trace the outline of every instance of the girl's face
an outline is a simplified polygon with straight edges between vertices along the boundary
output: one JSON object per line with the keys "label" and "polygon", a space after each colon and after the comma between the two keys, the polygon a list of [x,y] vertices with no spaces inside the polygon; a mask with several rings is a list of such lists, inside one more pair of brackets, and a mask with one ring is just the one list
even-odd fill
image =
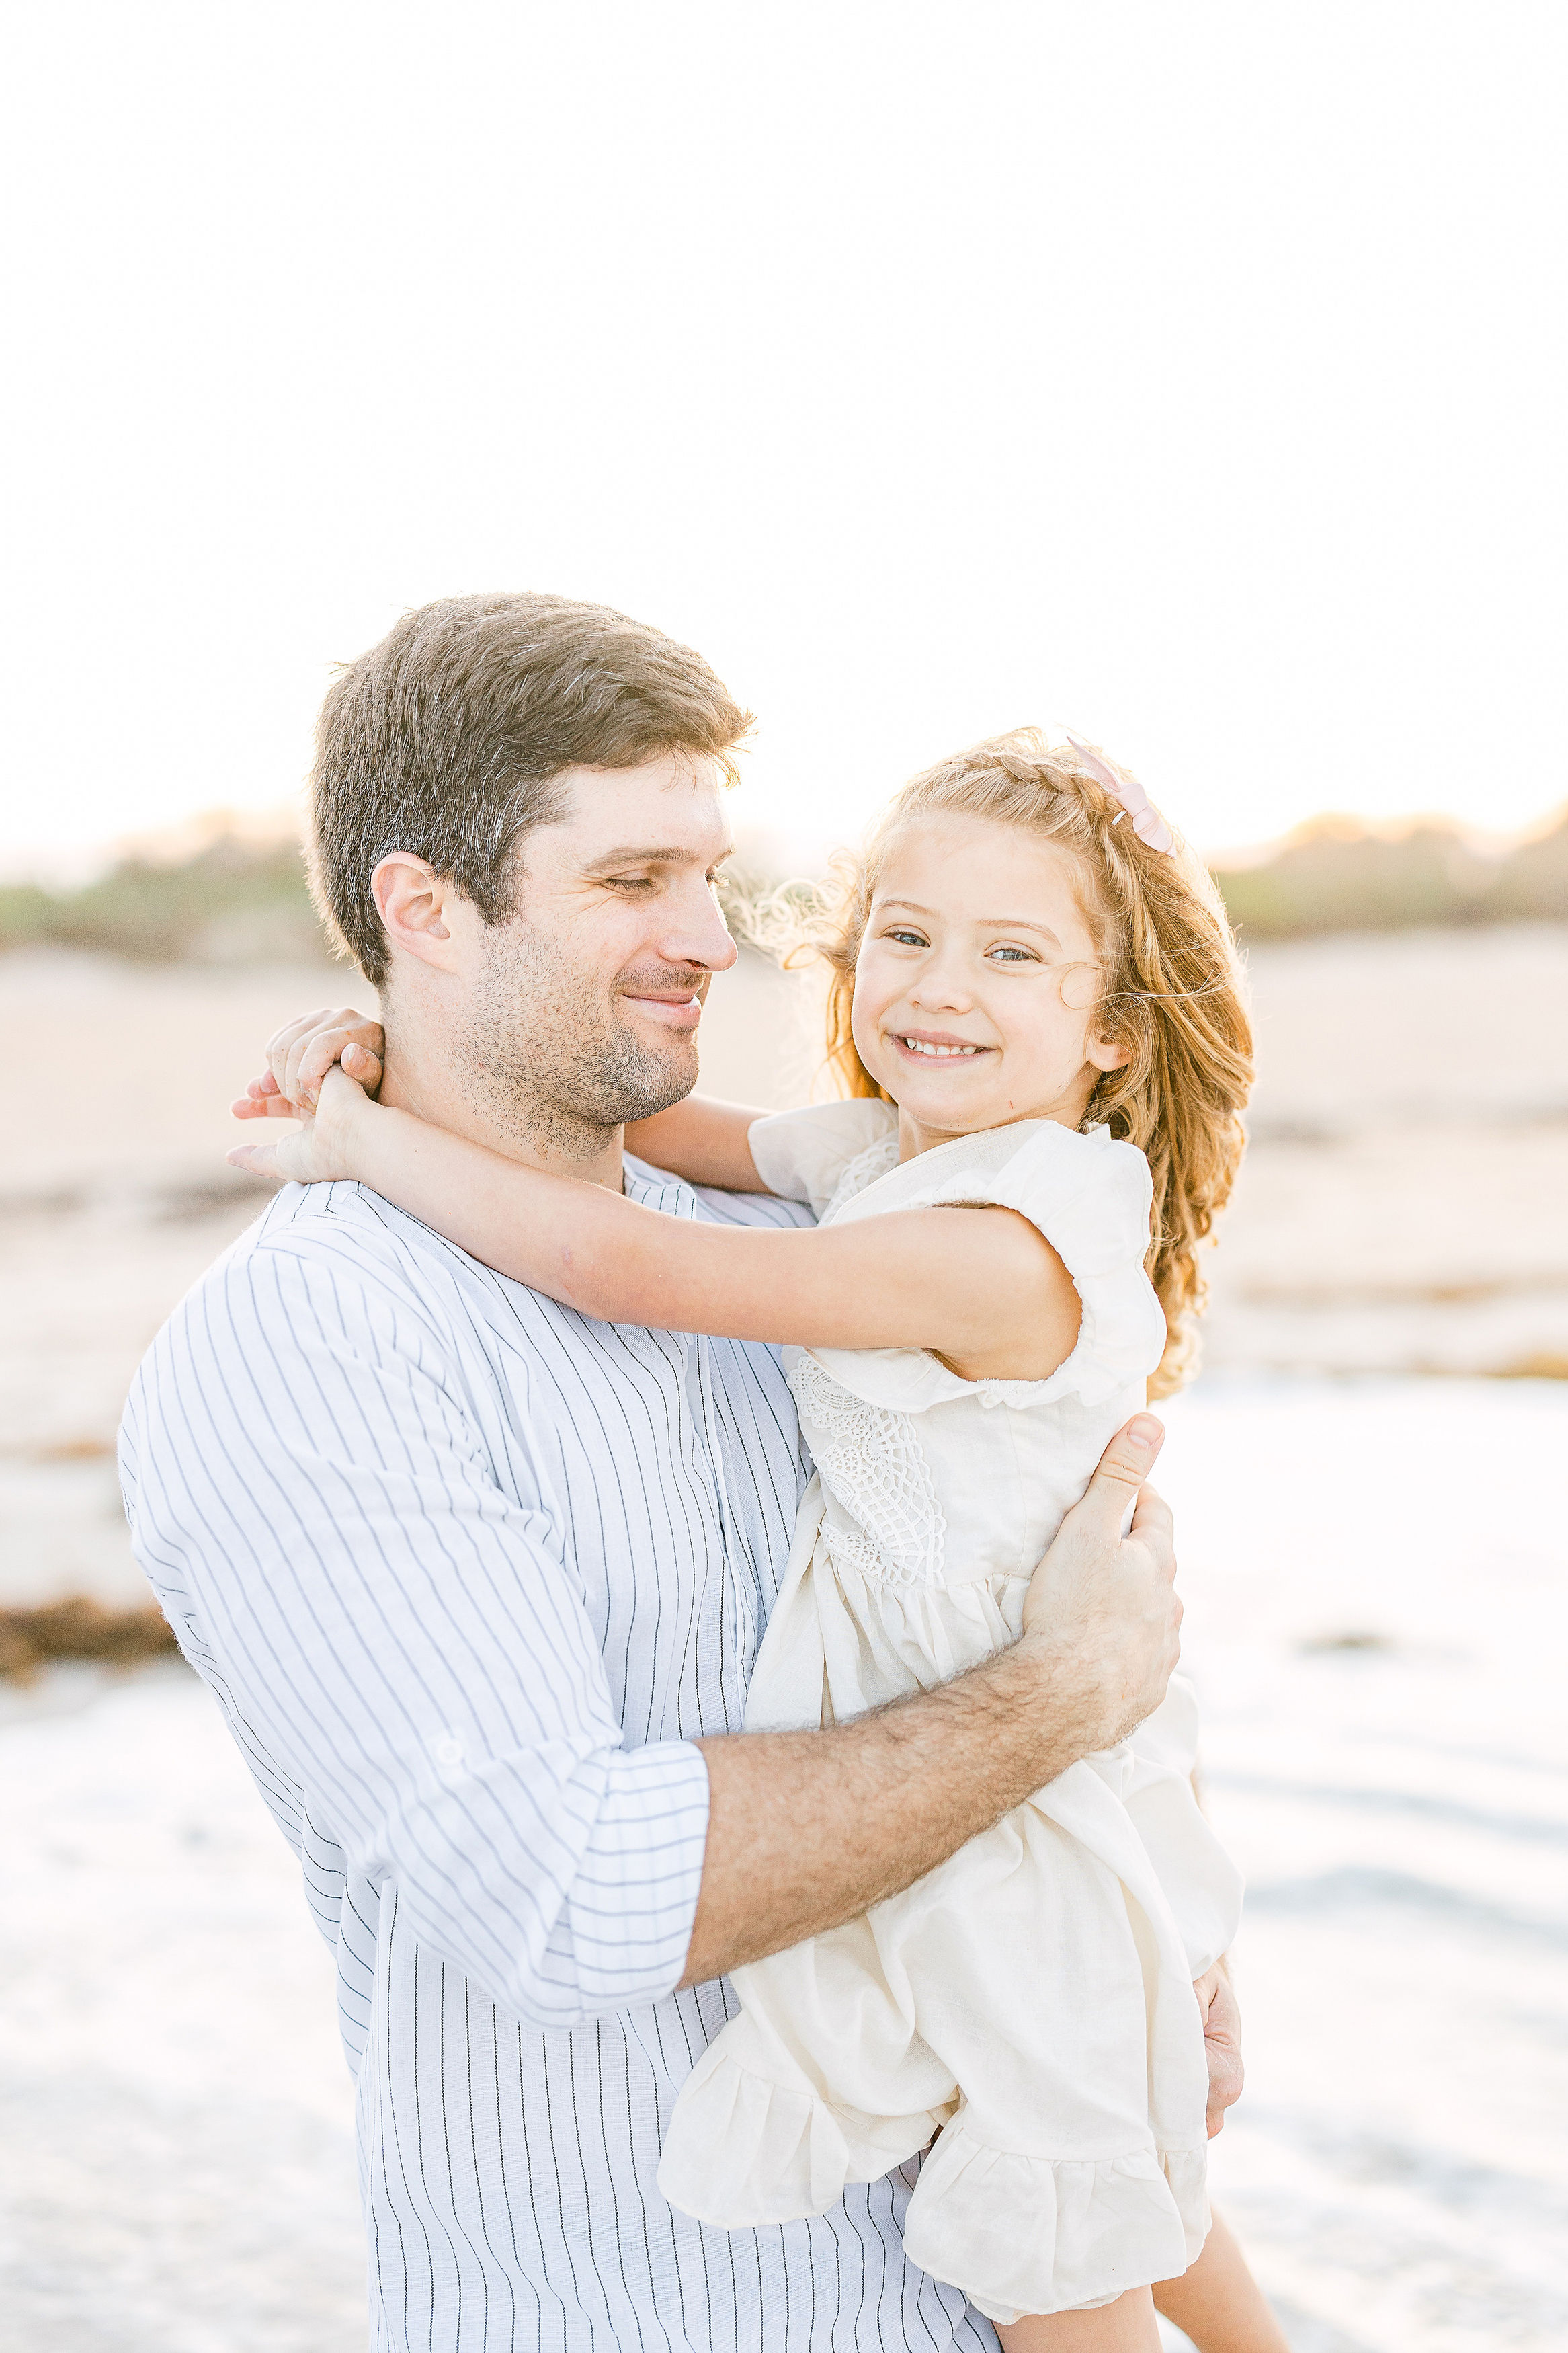
{"label": "girl's face", "polygon": [[851,1030],[860,1060],[900,1107],[904,1157],[953,1136],[1040,1116],[1078,1128],[1100,1074],[1126,1061],[1126,1050],[1100,1037],[1093,1015],[1102,982],[1093,939],[1077,900],[1075,865],[1066,851],[1020,828],[956,814],[912,818],[888,842],[856,970]]}

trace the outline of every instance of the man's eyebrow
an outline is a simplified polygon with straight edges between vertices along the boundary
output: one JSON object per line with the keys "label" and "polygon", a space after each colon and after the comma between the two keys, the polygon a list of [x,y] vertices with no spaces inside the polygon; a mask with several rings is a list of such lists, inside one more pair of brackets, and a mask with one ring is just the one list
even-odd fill
{"label": "man's eyebrow", "polygon": [[[691,864],[699,862],[698,855],[689,845],[660,846],[629,845],[611,849],[589,863],[583,871],[591,874],[608,871],[624,865],[672,864]],[[733,854],[735,844],[730,843],[718,852],[711,864],[721,864]]]}

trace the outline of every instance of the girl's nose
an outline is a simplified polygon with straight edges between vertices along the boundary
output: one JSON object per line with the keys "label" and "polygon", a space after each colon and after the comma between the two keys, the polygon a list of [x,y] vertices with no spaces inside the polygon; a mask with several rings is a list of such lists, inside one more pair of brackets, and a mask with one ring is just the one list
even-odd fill
{"label": "girl's nose", "polygon": [[973,995],[962,974],[939,963],[927,966],[907,993],[911,1006],[932,1010],[939,1008],[952,1011],[969,1010],[973,1003]]}

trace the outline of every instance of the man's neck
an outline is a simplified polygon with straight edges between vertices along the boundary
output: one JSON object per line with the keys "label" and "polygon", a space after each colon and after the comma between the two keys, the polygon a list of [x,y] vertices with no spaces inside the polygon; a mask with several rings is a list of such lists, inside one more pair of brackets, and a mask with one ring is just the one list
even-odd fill
{"label": "man's neck", "polygon": [[401,1036],[397,1026],[389,1017],[380,1103],[408,1111],[426,1121],[527,1166],[620,1192],[623,1188],[623,1129],[600,1130],[566,1118],[541,1115],[535,1106],[519,1103],[510,1093],[492,1102],[460,1067],[457,1057],[435,1051],[422,1042]]}

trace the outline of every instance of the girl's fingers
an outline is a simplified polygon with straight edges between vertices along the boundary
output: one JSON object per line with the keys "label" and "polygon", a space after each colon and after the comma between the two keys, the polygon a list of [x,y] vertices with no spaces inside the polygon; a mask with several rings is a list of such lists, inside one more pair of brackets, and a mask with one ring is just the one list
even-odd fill
{"label": "girl's fingers", "polygon": [[374,1093],[381,1082],[384,1072],[384,1064],[380,1054],[363,1044],[351,1043],[344,1050],[341,1059],[343,1071],[368,1093]]}
{"label": "girl's fingers", "polygon": [[266,1050],[268,1068],[278,1083],[283,1086],[289,1054],[297,1040],[333,1017],[328,1008],[319,1008],[279,1028],[268,1040]]}
{"label": "girl's fingers", "polygon": [[279,1074],[283,1092],[297,1103],[315,1103],[323,1079],[349,1043],[361,1043],[378,1052],[384,1039],[381,1025],[352,1008],[342,1008],[320,1015],[292,1037]]}
{"label": "girl's fingers", "polygon": [[251,1118],[268,1115],[273,1102],[279,1099],[279,1092],[272,1073],[268,1071],[247,1082],[245,1096],[231,1104],[231,1114],[237,1118]]}
{"label": "girl's fingers", "polygon": [[294,1120],[301,1116],[298,1106],[277,1092],[264,1098],[248,1092],[247,1095],[231,1103],[231,1115],[238,1120],[267,1118]]}
{"label": "girl's fingers", "polygon": [[276,1145],[236,1146],[226,1155],[227,1164],[273,1182],[283,1181],[274,1165],[279,1148]]}

